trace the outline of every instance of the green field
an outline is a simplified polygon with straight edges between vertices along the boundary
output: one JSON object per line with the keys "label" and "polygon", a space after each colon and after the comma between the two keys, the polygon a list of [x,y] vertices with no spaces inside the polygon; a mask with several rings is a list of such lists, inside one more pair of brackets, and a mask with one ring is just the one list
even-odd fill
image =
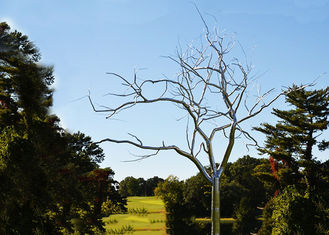
{"label": "green field", "polygon": [[[165,211],[163,202],[159,198],[155,197],[128,197],[128,203],[127,207],[129,213],[125,214],[118,214],[103,218],[106,225],[105,227],[108,234],[115,234],[110,232],[118,231],[124,227],[129,227],[134,229],[134,232],[129,234],[140,235],[162,235],[166,234],[165,223]],[[144,213],[137,214],[141,211],[144,211]]]}

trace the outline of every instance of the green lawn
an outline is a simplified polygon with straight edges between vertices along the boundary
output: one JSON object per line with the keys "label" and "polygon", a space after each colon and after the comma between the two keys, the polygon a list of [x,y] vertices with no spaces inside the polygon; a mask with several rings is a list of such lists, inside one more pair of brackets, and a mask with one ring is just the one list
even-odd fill
{"label": "green lawn", "polygon": [[130,213],[126,214],[122,214],[112,215],[108,217],[103,218],[104,223],[105,222],[108,233],[112,230],[119,230],[125,226],[130,226],[134,228],[134,232],[129,234],[140,235],[162,235],[166,234],[165,229],[165,211],[163,202],[159,198],[155,197],[128,197],[128,206],[127,204],[128,211],[135,210],[139,211],[145,208],[148,213],[139,215]]}
{"label": "green lawn", "polygon": [[[128,206],[127,204],[128,211],[141,211],[144,207],[148,213],[139,215],[130,213],[124,214],[120,214],[112,215],[109,217],[104,217],[103,220],[106,224],[105,228],[106,228],[108,234],[115,234],[109,232],[114,230],[118,231],[125,226],[131,226],[134,230],[133,235],[166,235],[165,220],[165,211],[164,204],[160,198],[154,197],[128,197]],[[229,223],[234,223],[236,219],[230,218],[222,218],[220,222],[224,224]],[[195,222],[204,223],[209,223],[211,219],[207,218],[198,218]],[[128,233],[115,233],[118,234],[130,234]]]}
{"label": "green lawn", "polygon": [[[221,218],[220,220],[221,224],[230,224],[235,223],[236,220],[233,218]],[[204,222],[211,223],[211,219],[209,218],[197,218],[196,221],[198,222],[202,222],[200,223]]]}

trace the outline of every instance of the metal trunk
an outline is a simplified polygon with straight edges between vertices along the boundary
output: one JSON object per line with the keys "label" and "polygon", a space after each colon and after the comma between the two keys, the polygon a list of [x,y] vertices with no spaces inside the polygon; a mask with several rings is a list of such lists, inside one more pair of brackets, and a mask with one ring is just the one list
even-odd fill
{"label": "metal trunk", "polygon": [[220,190],[219,185],[220,187],[219,178],[218,176],[213,178],[212,193],[212,198],[211,213],[212,227],[211,231],[211,235],[219,235],[220,233]]}

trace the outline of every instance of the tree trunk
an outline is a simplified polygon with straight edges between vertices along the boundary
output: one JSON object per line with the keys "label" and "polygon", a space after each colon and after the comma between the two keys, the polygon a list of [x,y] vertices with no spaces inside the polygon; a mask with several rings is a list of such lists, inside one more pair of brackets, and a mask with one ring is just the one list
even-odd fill
{"label": "tree trunk", "polygon": [[219,235],[220,233],[220,191],[219,187],[220,185],[218,176],[215,176],[213,180],[212,191],[212,197],[211,214],[212,226],[211,235]]}

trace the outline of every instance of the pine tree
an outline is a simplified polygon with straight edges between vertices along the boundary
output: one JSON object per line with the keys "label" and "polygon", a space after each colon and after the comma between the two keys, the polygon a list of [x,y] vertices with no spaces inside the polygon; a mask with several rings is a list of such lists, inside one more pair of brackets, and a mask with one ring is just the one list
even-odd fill
{"label": "pine tree", "polygon": [[0,51],[0,118],[2,126],[17,123],[17,119],[24,121],[30,124],[34,118],[44,119],[46,117],[48,110],[52,103],[52,90],[50,87],[54,79],[52,66],[39,65],[39,61],[41,58],[38,49],[29,41],[27,36],[17,31],[10,31],[10,27],[5,23],[0,23],[0,39],[1,37]]}
{"label": "pine tree", "polygon": [[7,234],[27,234],[56,231],[56,229],[52,229],[45,213],[53,201],[52,191],[47,190],[50,179],[50,175],[45,166],[47,162],[45,157],[47,151],[43,146],[43,140],[49,139],[48,133],[54,137],[56,132],[50,122],[52,117],[48,115],[48,110],[52,102],[52,90],[50,86],[53,81],[52,68],[39,64],[40,56],[38,50],[29,40],[27,36],[17,31],[11,31],[7,23],[0,23],[0,127],[0,205],[1,209],[0,214],[0,233]]}
{"label": "pine tree", "polygon": [[282,186],[303,182],[312,186],[317,186],[319,183],[319,167],[321,164],[313,154],[315,146],[321,150],[325,150],[325,140],[320,141],[321,133],[327,129],[329,124],[329,87],[318,90],[308,91],[304,89],[298,89],[287,94],[286,98],[286,102],[294,108],[286,110],[273,109],[273,114],[280,119],[275,126],[265,123],[260,127],[254,129],[266,134],[265,149],[259,149],[262,154],[267,154],[277,161],[279,168],[277,173]]}
{"label": "pine tree", "polygon": [[316,147],[322,151],[328,148],[328,140],[320,140],[321,134],[329,127],[329,87],[322,89],[309,91],[305,89],[299,89],[287,94],[286,98],[286,102],[293,107],[289,110],[284,110],[274,109],[273,114],[280,119],[275,126],[266,123],[255,129],[266,134],[265,149],[259,149],[262,154],[269,154],[276,187],[279,186],[278,194],[273,199],[268,202],[263,214],[264,218],[262,227],[258,234],[292,234],[286,231],[293,231],[299,234],[309,234],[310,230],[314,234],[326,234],[329,230],[329,204],[327,198],[329,197],[328,162],[320,162],[313,153]]}
{"label": "pine tree", "polygon": [[[11,31],[9,26],[5,23],[0,23],[0,209],[0,234],[60,234],[64,231],[71,233],[75,231],[84,234],[91,234],[92,230],[103,229],[103,224],[101,219],[104,214],[102,208],[104,201],[107,208],[107,214],[111,213],[111,209],[123,209],[125,202],[114,187],[116,183],[113,179],[114,172],[110,168],[100,169],[98,164],[104,159],[103,150],[88,137],[81,133],[71,134],[64,131],[59,125],[59,117],[49,114],[49,109],[52,103],[52,97],[53,91],[50,87],[54,79],[52,66],[40,65],[40,54],[38,50],[29,40],[27,36],[15,31]],[[74,224],[72,218],[77,219],[81,225]]]}

